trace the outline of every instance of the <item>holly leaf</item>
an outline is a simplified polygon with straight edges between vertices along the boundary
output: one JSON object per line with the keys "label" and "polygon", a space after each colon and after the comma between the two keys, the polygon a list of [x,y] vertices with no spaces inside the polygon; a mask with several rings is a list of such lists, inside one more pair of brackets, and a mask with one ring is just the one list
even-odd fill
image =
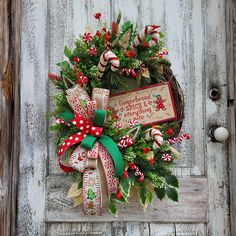
{"label": "holly leaf", "polygon": [[127,179],[123,178],[121,178],[120,182],[120,186],[122,193],[126,195],[127,196],[129,196],[130,192],[130,188],[131,186],[130,181],[127,177]]}
{"label": "holly leaf", "polygon": [[139,192],[139,196],[141,205],[144,206],[145,206],[146,201],[147,197],[147,192],[145,188],[143,187],[142,186]]}
{"label": "holly leaf", "polygon": [[165,191],[168,197],[172,200],[178,202],[178,194],[175,188],[167,186],[165,189]]}
{"label": "holly leaf", "polygon": [[122,31],[124,32],[128,30],[132,25],[131,21],[128,21],[124,23],[122,27]]}
{"label": "holly leaf", "polygon": [[147,192],[146,196],[147,196],[146,202],[149,204],[152,204],[153,197],[153,193],[148,191]]}
{"label": "holly leaf", "polygon": [[66,46],[65,45],[64,51],[64,55],[69,58],[72,54],[70,49]]}
{"label": "holly leaf", "polygon": [[108,208],[111,214],[115,216],[116,217],[117,217],[117,213],[118,211],[117,207],[114,202],[115,201],[110,201],[108,204]]}
{"label": "holly leaf", "polygon": [[156,194],[156,195],[158,198],[158,199],[162,200],[165,196],[165,189],[163,188],[156,188],[155,186],[154,190]]}
{"label": "holly leaf", "polygon": [[179,183],[177,177],[173,175],[169,175],[165,176],[166,183],[169,185],[174,186],[172,187],[177,187],[178,188],[179,187]]}

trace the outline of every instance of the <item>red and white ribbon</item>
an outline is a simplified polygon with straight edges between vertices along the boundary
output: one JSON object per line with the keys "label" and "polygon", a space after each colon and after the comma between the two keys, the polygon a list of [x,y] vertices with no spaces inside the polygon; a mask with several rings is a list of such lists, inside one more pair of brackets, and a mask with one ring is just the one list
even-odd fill
{"label": "red and white ribbon", "polygon": [[159,39],[158,26],[154,25],[148,25],[150,26],[146,26],[141,32],[140,31],[134,39],[133,46],[135,47],[141,44],[145,39],[147,35],[151,35],[152,36],[148,43],[148,46],[151,47],[155,46],[158,42]]}
{"label": "red and white ribbon", "polygon": [[[87,150],[80,146],[77,147],[71,155],[69,163],[70,167],[66,167],[62,165],[63,169],[67,170],[67,168],[75,169],[83,173],[83,207],[85,214],[92,215],[97,215],[101,214],[102,202],[102,192],[100,178],[103,173],[105,174],[107,187],[106,193],[109,195],[117,192],[117,180],[114,176],[114,165],[111,156],[103,146],[96,141],[92,150]],[[100,136],[102,132],[102,128],[93,126],[92,122],[94,115],[96,109],[108,109],[109,90],[98,88],[94,88],[92,94],[92,101],[83,88],[77,85],[73,88],[67,90],[67,99],[69,103],[74,111],[74,118],[69,121],[69,123],[77,127],[80,131],[70,137],[60,146],[58,154],[60,156],[71,146],[82,141],[84,137],[88,134],[96,137]],[[97,162],[98,158],[101,161],[103,170],[101,171],[97,166]]]}
{"label": "red and white ribbon", "polygon": [[117,192],[117,180],[114,176],[114,168],[113,163],[109,154],[103,146],[96,142],[92,150],[88,151],[82,147],[78,146],[73,153],[70,158],[69,165],[75,169],[83,173],[83,207],[85,214],[94,215],[101,215],[102,193],[102,189],[100,181],[101,170],[97,169],[97,162],[99,157],[102,164],[106,179],[107,189],[108,195],[112,194]]}
{"label": "red and white ribbon", "polygon": [[108,63],[109,61],[111,65],[111,70],[114,71],[116,71],[119,67],[120,64],[118,59],[117,57],[112,51],[108,50],[108,51],[103,52],[100,58],[100,60],[98,66],[101,78],[105,70],[106,66]]}

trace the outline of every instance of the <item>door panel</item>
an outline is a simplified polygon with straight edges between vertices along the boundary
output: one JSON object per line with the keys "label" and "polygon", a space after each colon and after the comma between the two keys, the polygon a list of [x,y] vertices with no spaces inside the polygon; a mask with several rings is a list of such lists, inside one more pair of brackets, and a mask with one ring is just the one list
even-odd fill
{"label": "door panel", "polygon": [[[82,234],[86,231],[91,234],[97,234],[102,232],[106,235],[229,235],[227,158],[226,145],[219,143],[213,143],[208,137],[209,129],[214,125],[226,126],[227,96],[226,76],[225,3],[221,0],[129,0],[110,1],[106,0],[70,0],[66,1],[56,0],[22,0],[22,24],[21,103],[21,141],[18,230],[20,235],[69,235]],[[84,216],[80,208],[73,208],[70,200],[65,197],[71,183],[70,177],[63,175],[57,165],[57,160],[55,150],[55,137],[46,130],[51,120],[47,121],[45,114],[52,109],[51,96],[56,91],[51,87],[46,79],[48,71],[57,72],[56,63],[63,59],[63,49],[65,44],[72,48],[74,39],[84,32],[85,26],[90,25],[96,29],[96,22],[92,15],[96,12],[101,12],[107,21],[115,18],[120,9],[125,20],[131,20],[136,21],[139,29],[150,23],[160,24],[162,30],[166,36],[166,45],[170,52],[169,57],[172,63],[172,68],[178,79],[185,95],[185,119],[183,125],[183,130],[191,135],[191,140],[182,144],[177,147],[183,155],[174,171],[180,178],[180,190],[179,203],[174,203],[168,200],[160,201],[154,201],[153,207],[143,212],[138,202],[132,200],[130,205],[121,206],[118,219],[106,213],[100,217],[92,217]],[[208,93],[213,86],[221,90],[221,98],[215,102],[210,99]]]}

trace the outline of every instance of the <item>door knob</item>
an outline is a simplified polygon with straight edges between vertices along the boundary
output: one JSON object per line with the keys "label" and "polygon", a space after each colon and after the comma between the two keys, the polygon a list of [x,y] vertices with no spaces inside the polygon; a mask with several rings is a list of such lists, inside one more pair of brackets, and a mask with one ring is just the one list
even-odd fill
{"label": "door knob", "polygon": [[209,132],[211,139],[214,142],[222,142],[226,141],[229,135],[229,133],[227,129],[223,127],[214,127],[216,128],[211,128]]}

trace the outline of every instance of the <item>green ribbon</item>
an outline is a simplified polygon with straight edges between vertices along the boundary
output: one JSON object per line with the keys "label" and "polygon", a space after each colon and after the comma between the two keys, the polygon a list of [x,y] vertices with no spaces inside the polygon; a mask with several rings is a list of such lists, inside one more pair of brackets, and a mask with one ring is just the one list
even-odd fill
{"label": "green ribbon", "polygon": [[[123,175],[123,171],[124,165],[122,156],[120,151],[115,142],[109,137],[105,135],[101,135],[100,137],[95,137],[90,135],[86,135],[81,143],[81,146],[87,149],[92,150],[93,147],[96,140],[101,144],[104,146],[111,156],[114,164],[115,174],[116,177],[120,177]],[[96,110],[95,113],[94,120],[93,118],[93,123],[95,126],[102,127],[104,126],[104,124],[106,116],[106,111],[104,110]],[[74,118],[74,115],[68,110],[65,111],[58,116],[70,124],[70,120]]]}

